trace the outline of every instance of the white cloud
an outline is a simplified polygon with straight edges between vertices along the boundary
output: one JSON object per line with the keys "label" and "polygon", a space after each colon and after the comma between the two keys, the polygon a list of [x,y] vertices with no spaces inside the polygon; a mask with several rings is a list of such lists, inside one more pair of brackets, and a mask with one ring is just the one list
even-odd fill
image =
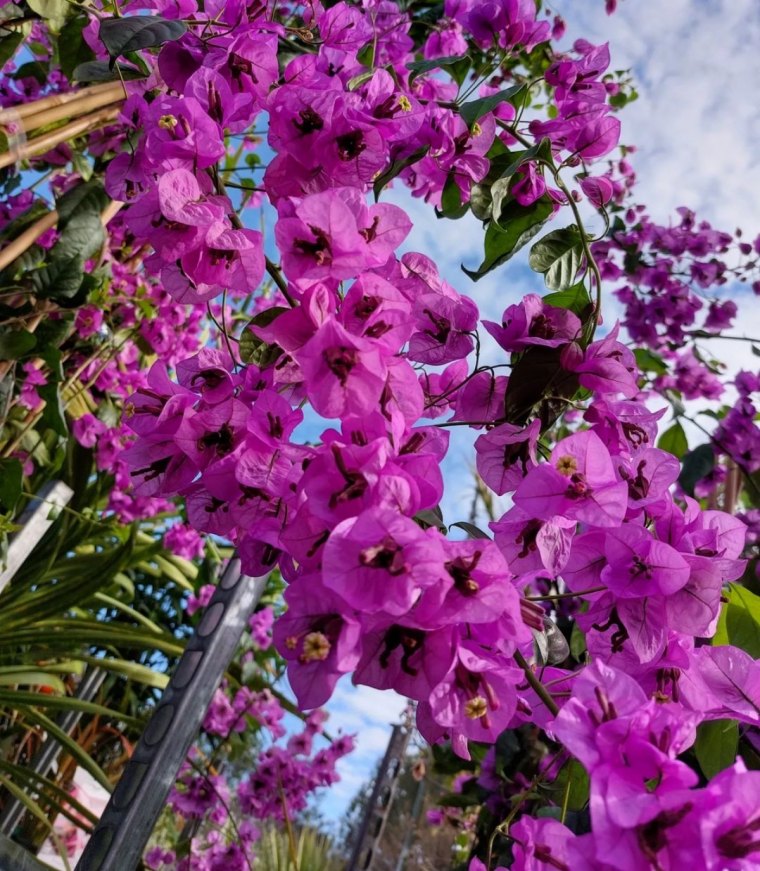
{"label": "white cloud", "polygon": [[754,0],[715,0],[709,3],[690,0],[623,0],[613,16],[604,15],[601,0],[581,4],[572,0],[555,0],[552,6],[568,20],[568,39],[585,38],[594,43],[610,41],[613,69],[632,69],[641,98],[622,111],[623,141],[640,149],[631,159],[639,175],[638,197],[658,220],[667,220],[677,206],[688,205],[728,232],[741,225],[749,232],[760,231],[760,217],[756,204],[760,181],[760,162],[757,157],[760,138],[760,118],[756,104],[756,90],[760,75],[760,5]]}

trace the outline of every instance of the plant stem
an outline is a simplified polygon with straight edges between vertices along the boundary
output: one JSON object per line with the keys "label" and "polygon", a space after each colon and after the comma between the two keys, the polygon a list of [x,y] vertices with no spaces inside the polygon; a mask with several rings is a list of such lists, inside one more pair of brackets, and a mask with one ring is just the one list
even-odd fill
{"label": "plant stem", "polygon": [[534,673],[532,669],[519,650],[514,653],[514,659],[523,671],[529,684],[544,703],[549,711],[555,716],[561,711],[551,695]]}
{"label": "plant stem", "polygon": [[559,600],[587,595],[606,590],[607,588],[603,586],[598,586],[596,587],[590,588],[577,592],[573,592],[523,597],[528,601]]}

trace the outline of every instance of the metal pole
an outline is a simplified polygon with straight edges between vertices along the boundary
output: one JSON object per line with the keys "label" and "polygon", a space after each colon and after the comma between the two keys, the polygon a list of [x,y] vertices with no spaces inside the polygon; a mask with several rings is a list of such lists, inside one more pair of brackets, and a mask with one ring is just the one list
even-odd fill
{"label": "metal pole", "polygon": [[[59,756],[61,748],[57,739],[50,734],[29,763],[30,770],[45,778]],[[18,798],[11,796],[0,817],[0,834],[11,836],[27,809]],[[101,669],[95,668],[88,670],[77,688],[76,698],[85,701],[91,701],[97,693],[105,677],[105,672]],[[61,730],[70,734],[82,716],[82,711],[66,711],[56,719]]]}
{"label": "metal pole", "polygon": [[50,871],[50,866],[42,863],[34,856],[19,845],[2,835],[0,835],[0,871]]}
{"label": "metal pole", "polygon": [[382,835],[392,801],[407,745],[411,734],[411,727],[394,724],[385,754],[379,767],[370,799],[366,807],[350,859],[345,871],[367,871],[371,866],[374,850]]}
{"label": "metal pole", "polygon": [[266,577],[253,579],[240,573],[240,561],[234,557],[228,565],[211,601],[195,633],[190,639],[172,677],[76,867],[76,871],[134,871],[190,747],[197,734],[210,701],[237,647],[248,619],[260,598],[266,583]]}
{"label": "metal pole", "polygon": [[9,543],[6,564],[0,575],[0,591],[2,591],[15,575],[57,517],[49,515],[65,506],[71,499],[73,491],[64,481],[54,480],[44,484],[34,496],[29,504],[19,517],[18,523],[21,527]]}

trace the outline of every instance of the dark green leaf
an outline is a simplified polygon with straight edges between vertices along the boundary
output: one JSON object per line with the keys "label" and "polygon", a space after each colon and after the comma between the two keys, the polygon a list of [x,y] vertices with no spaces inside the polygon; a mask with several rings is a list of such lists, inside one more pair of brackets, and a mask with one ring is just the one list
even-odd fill
{"label": "dark green leaf", "polygon": [[96,214],[99,218],[101,211],[108,205],[109,199],[100,180],[92,180],[89,182],[76,185],[60,197],[56,202],[56,208],[59,214],[59,229],[63,230],[74,217],[81,213]]}
{"label": "dark green leaf", "polygon": [[548,139],[544,139],[522,152],[514,153],[507,152],[496,159],[492,165],[492,169],[498,167],[498,175],[493,179],[491,187],[492,207],[492,215],[496,222],[504,226],[510,214],[504,215],[505,205],[510,203],[511,199],[510,189],[516,172],[527,162],[538,159],[549,161],[552,159],[551,144]]}
{"label": "dark green leaf", "polygon": [[134,67],[119,63],[113,68],[105,61],[90,61],[79,64],[73,71],[72,80],[76,82],[94,82],[119,81],[119,72],[125,80],[142,79],[146,77],[144,73]]}
{"label": "dark green leaf", "polygon": [[738,748],[739,734],[738,723],[734,720],[713,720],[702,722],[697,729],[697,738],[694,747],[698,762],[703,772],[709,780],[721,771],[731,766],[735,762]]}
{"label": "dark green leaf", "polygon": [[36,345],[37,341],[36,336],[25,329],[18,329],[14,330],[6,329],[0,329],[0,360],[15,360],[27,354]]}
{"label": "dark green leaf", "polygon": [[417,61],[407,64],[407,68],[412,72],[409,78],[410,85],[420,76],[438,69],[445,69],[460,86],[464,82],[471,65],[471,59],[467,54],[457,56],[446,56],[441,58]]}
{"label": "dark green leaf", "polygon": [[109,18],[101,21],[99,37],[113,59],[127,53],[161,45],[180,38],[187,30],[185,23],[177,19],[170,20],[151,15],[138,15],[118,18]]}
{"label": "dark green leaf", "polygon": [[437,217],[444,217],[455,220],[461,218],[469,210],[469,206],[468,202],[462,203],[462,196],[461,191],[454,178],[453,174],[449,174],[442,193],[441,204],[441,209],[436,211]]}
{"label": "dark green leaf", "polygon": [[532,246],[528,260],[530,266],[535,272],[543,273],[546,287],[554,291],[563,291],[573,286],[583,257],[583,250],[581,236],[576,224],[565,228],[552,231]]}
{"label": "dark green leaf", "polygon": [[657,443],[657,447],[670,453],[679,459],[685,454],[688,449],[688,441],[686,435],[679,421],[661,435]]}
{"label": "dark green leaf", "polygon": [[35,293],[39,296],[58,300],[66,298],[72,298],[76,296],[81,286],[84,272],[84,260],[80,257],[75,257],[67,260],[61,259],[52,260],[49,265],[32,271],[28,276]]}
{"label": "dark green leaf", "polygon": [[509,259],[535,236],[553,212],[553,204],[548,197],[543,197],[528,207],[524,207],[514,202],[504,209],[501,214],[503,230],[492,221],[487,228],[485,236],[485,257],[479,268],[473,271],[463,267],[463,271],[475,281]]}
{"label": "dark green leaf", "polygon": [[558,292],[546,295],[542,298],[545,304],[569,310],[582,317],[587,313],[589,308],[592,304],[587,290],[583,282],[579,283]]}
{"label": "dark green leaf", "polygon": [[[523,425],[534,408],[546,396],[570,398],[575,394],[578,388],[578,380],[576,375],[563,369],[560,362],[562,349],[533,346],[522,354],[513,369],[508,382],[505,400],[505,414],[508,422],[518,425]],[[557,409],[550,405],[540,408],[542,421],[546,424]]]}
{"label": "dark green leaf", "polygon": [[21,495],[23,479],[23,469],[20,460],[7,459],[0,459],[0,502],[6,512],[12,511]]}
{"label": "dark green leaf", "polygon": [[62,400],[57,383],[52,382],[37,388],[38,394],[46,403],[41,416],[41,423],[61,436],[66,436],[68,432]]}
{"label": "dark green leaf", "polygon": [[715,454],[710,444],[703,444],[686,454],[682,461],[682,469],[678,479],[679,484],[686,494],[693,497],[696,484],[712,472],[715,464]]}
{"label": "dark green leaf", "polygon": [[82,33],[89,21],[88,15],[77,14],[67,20],[60,32],[58,40],[58,53],[61,69],[67,78],[71,79],[75,71],[79,66],[95,59],[95,54],[84,39]]}
{"label": "dark green leaf", "polygon": [[481,117],[497,108],[502,102],[510,102],[527,88],[524,84],[519,84],[493,95],[467,102],[459,107],[459,113],[469,128]]}
{"label": "dark green leaf", "polygon": [[398,175],[407,167],[421,160],[427,153],[429,149],[429,145],[425,145],[406,156],[395,161],[375,179],[373,186],[373,190],[376,202],[379,198],[379,195],[387,184]]}
{"label": "dark green leaf", "polygon": [[50,319],[44,320],[39,324],[35,333],[39,347],[44,348],[56,348],[60,346],[70,334],[73,327],[72,315],[63,315],[63,312],[61,317],[54,320]]}
{"label": "dark green leaf", "polygon": [[23,40],[23,34],[20,30],[11,33],[0,38],[0,68],[2,68],[13,56]]}
{"label": "dark green leaf", "polygon": [[481,539],[490,540],[490,536],[475,525],[466,521],[461,521],[451,524],[451,527],[456,527],[465,531],[470,539]]}
{"label": "dark green leaf", "polygon": [[38,61],[29,61],[17,68],[13,74],[13,78],[17,80],[25,78],[35,78],[39,84],[43,85],[47,84],[49,73],[49,66]]}
{"label": "dark green leaf", "polygon": [[252,363],[261,368],[265,368],[275,362],[282,353],[282,349],[276,345],[268,343],[255,334],[255,328],[268,326],[281,314],[288,309],[276,306],[264,310],[257,315],[246,325],[240,338],[239,351],[242,362],[248,364]]}
{"label": "dark green leaf", "polygon": [[440,529],[445,535],[446,531],[446,527],[443,521],[443,516],[440,507],[436,505],[435,509],[421,510],[414,515],[413,519],[424,528],[427,527],[434,527]]}

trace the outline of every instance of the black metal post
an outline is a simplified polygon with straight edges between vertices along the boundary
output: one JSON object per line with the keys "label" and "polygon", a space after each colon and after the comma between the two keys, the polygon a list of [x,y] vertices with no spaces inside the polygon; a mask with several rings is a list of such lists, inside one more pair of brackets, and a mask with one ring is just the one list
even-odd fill
{"label": "black metal post", "polygon": [[50,871],[50,866],[42,863],[33,855],[27,851],[22,847],[3,835],[0,835],[0,871]]}
{"label": "black metal post", "polygon": [[228,565],[196,632],[190,639],[173,675],[76,867],[76,871],[134,871],[190,747],[197,734],[210,701],[236,649],[247,621],[261,596],[266,583],[266,577],[253,579],[240,573],[240,561],[234,557]]}

